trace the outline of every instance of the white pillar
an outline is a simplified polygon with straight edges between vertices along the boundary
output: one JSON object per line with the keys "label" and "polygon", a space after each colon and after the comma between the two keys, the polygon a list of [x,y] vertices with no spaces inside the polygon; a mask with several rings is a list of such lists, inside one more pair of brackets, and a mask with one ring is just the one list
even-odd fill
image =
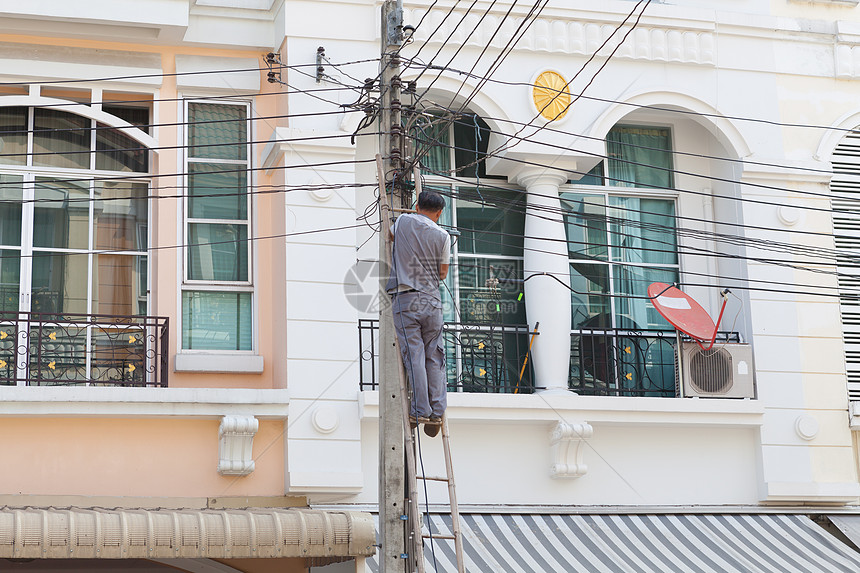
{"label": "white pillar", "polygon": [[[543,388],[542,392],[568,392],[570,355],[571,305],[570,279],[565,228],[559,196],[559,186],[568,179],[563,172],[538,168],[520,173],[516,181],[527,189],[527,205],[525,221],[524,260],[524,277],[527,281],[524,286],[527,320],[531,329],[539,322],[539,333],[532,347],[532,356],[536,387]],[[553,276],[532,276],[547,273]]]}

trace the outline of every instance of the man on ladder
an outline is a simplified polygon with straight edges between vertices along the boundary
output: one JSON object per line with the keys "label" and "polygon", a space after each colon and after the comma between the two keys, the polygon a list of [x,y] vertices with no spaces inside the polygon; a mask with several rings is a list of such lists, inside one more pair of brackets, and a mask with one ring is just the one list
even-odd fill
{"label": "man on ladder", "polygon": [[392,267],[386,290],[392,297],[393,318],[404,365],[411,385],[410,422],[413,428],[423,422],[426,435],[433,437],[439,433],[447,402],[442,306],[440,291],[440,281],[446,278],[449,266],[451,242],[449,234],[436,225],[446,202],[438,193],[423,191],[419,194],[416,213],[405,213],[398,217],[390,232],[392,241]]}

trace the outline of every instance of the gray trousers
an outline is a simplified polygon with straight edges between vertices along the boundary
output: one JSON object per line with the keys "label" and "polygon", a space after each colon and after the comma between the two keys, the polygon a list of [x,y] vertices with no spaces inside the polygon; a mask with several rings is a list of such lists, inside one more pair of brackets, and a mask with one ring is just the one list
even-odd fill
{"label": "gray trousers", "polygon": [[442,312],[439,301],[419,292],[398,293],[393,296],[393,318],[405,369],[413,390],[410,411],[410,415],[423,417],[442,416],[447,406],[445,357],[442,326],[443,322]]}

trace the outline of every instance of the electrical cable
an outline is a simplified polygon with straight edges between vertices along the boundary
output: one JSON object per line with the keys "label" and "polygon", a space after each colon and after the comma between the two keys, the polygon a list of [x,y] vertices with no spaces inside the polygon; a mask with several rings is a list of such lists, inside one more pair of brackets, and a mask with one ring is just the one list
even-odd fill
{"label": "electrical cable", "polygon": [[[28,86],[33,84],[44,85],[53,85],[75,83],[98,83],[111,81],[177,77],[205,75],[270,71],[270,66],[260,68],[240,68],[220,70],[206,70],[182,72],[139,74],[93,78],[84,78],[60,80],[5,82],[0,82],[0,86],[6,87],[17,86]],[[379,57],[341,63],[342,66],[379,61]],[[317,65],[308,63],[309,64],[279,65],[279,69],[295,69]]]}
{"label": "electrical cable", "polygon": [[[793,194],[825,199],[836,199],[847,202],[860,202],[860,197],[842,196],[803,190],[749,182],[743,182],[721,177],[679,170],[674,168],[663,167],[597,153],[592,151],[581,150],[565,146],[517,137],[521,140],[528,140],[533,143],[567,151],[576,151],[594,157],[634,166],[645,167],[660,171],[666,172],[672,175],[679,174],[704,179],[708,181],[727,183],[743,187],[749,187],[771,191],[780,191]],[[540,167],[550,170],[559,170],[550,164],[509,157],[503,157],[507,161]],[[713,196],[710,192],[698,191],[676,187],[659,187],[655,186],[647,188],[664,191],[678,191],[698,195]],[[773,203],[748,198],[720,195],[719,199],[729,199],[771,205],[782,205],[785,203]],[[839,210],[819,208],[801,205],[796,205],[797,209],[834,212]],[[455,150],[474,151],[454,144],[437,143],[437,145]],[[456,172],[476,165],[491,155],[485,155],[478,161],[463,166],[457,165]],[[636,181],[611,176],[611,181],[635,185]],[[448,174],[430,169],[424,165],[423,169],[435,175],[444,177]],[[589,173],[575,170],[563,169],[567,173],[575,173],[586,177]],[[504,134],[490,129],[490,133]]]}
{"label": "electrical cable", "polygon": [[[834,131],[849,134],[858,134],[858,128],[845,128],[829,125],[807,124],[802,123],[782,122],[767,119],[702,112],[675,108],[663,107],[656,105],[639,104],[594,96],[590,96],[580,93],[572,93],[571,95],[580,99],[619,105],[639,109],[703,117],[760,123],[777,127],[802,128]],[[502,85],[537,88],[533,83],[489,78],[473,74],[473,79],[484,80]],[[444,68],[433,67],[441,71],[446,71],[463,74],[467,72],[454,68]],[[554,90],[548,86],[544,89]]]}
{"label": "electrical cable", "polygon": [[[653,243],[664,244],[673,248],[671,252],[686,256],[696,256],[737,259],[790,268],[807,272],[842,276],[842,273],[820,269],[811,268],[803,265],[828,264],[815,261],[791,261],[768,259],[721,252],[685,245],[678,246],[674,243],[609,230],[609,235],[618,235],[639,240],[647,240]],[[513,237],[517,239],[529,238],[549,242],[563,242],[567,244],[582,244],[581,241],[566,239],[555,239],[539,237],[531,237],[516,233],[506,233],[497,231],[483,230],[483,234]],[[588,246],[618,249],[629,251],[634,248],[612,243],[597,243],[589,242]],[[669,249],[643,247],[635,247],[635,251],[652,252],[662,254],[669,253]],[[569,259],[569,254],[543,250],[523,246],[523,250],[563,256]],[[614,265],[623,266],[641,267],[643,265],[621,261],[613,261]],[[574,222],[568,221],[567,226],[580,226],[588,230],[588,226]],[[558,221],[538,214],[529,215],[553,221]],[[665,227],[665,234],[672,233],[676,230],[671,227]],[[584,264],[589,260],[582,260]],[[841,260],[846,258],[840,255]]]}
{"label": "electrical cable", "polygon": [[[524,35],[531,25],[535,22],[549,2],[549,0],[544,0],[543,5],[540,7],[540,0],[536,0],[535,3],[517,27],[509,40],[502,48],[496,58],[489,67],[485,74],[488,78],[499,69],[505,60],[512,52],[515,45]],[[479,82],[470,95],[466,97],[460,108],[461,112],[468,107],[469,104],[479,92],[486,82]],[[412,168],[417,164],[423,155],[416,153],[411,162],[406,169],[406,173],[411,172]],[[451,118],[450,123],[453,123],[455,115]],[[423,152],[425,153],[429,152],[429,148]],[[413,104],[420,102],[420,98],[417,102],[413,102]]]}
{"label": "electrical cable", "polygon": [[[331,135],[322,135],[286,138],[274,138],[264,141],[234,142],[202,144],[166,145],[162,146],[146,147],[95,149],[71,150],[61,152],[63,157],[69,156],[100,154],[108,155],[128,152],[176,150],[192,150],[208,148],[233,147],[281,143],[289,143],[307,141],[322,141],[352,137],[348,132]],[[8,153],[0,153],[0,159],[11,157],[24,157],[55,156],[60,154],[55,151],[34,151],[32,152]],[[201,162],[205,162],[209,158],[192,156],[191,159],[195,159]],[[9,165],[18,169],[29,167],[25,165]],[[379,135],[379,132],[367,132],[363,135]],[[88,168],[78,168],[82,170],[88,170]],[[80,131],[89,131],[85,129]]]}
{"label": "electrical cable", "polygon": [[[518,0],[513,0],[507,11],[498,24],[492,35],[485,43],[484,47],[473,63],[470,72],[474,71],[481,59],[486,53],[496,36],[501,30],[505,22],[516,5]],[[447,65],[450,66],[453,61],[466,46],[469,40],[476,31],[495,5],[498,0],[493,0],[481,16],[479,20],[473,27],[465,39],[463,39],[459,46],[451,57]],[[436,75],[431,81],[421,94],[416,99],[420,102],[442,75]],[[465,84],[465,79],[450,99],[454,102]],[[417,84],[426,68],[412,81]],[[447,44],[447,40],[442,45],[436,55],[437,56]],[[464,21],[469,12],[467,12],[460,21]],[[475,5],[474,1],[469,10]]]}
{"label": "electrical cable", "polygon": [[[633,15],[638,7],[644,2],[644,5],[633,24],[606,58],[581,91],[581,95],[591,86],[597,77],[605,68],[639,23],[651,0],[639,0],[624,19],[611,33],[574,75],[560,90],[564,94],[572,82],[576,80],[579,76],[615,34],[619,32]],[[528,127],[532,127],[532,123],[541,117],[543,112],[562,94],[558,93],[540,109],[537,114],[514,134],[515,138]],[[518,141],[512,145],[504,144],[489,154],[493,156],[502,151],[509,150],[522,141]],[[578,97],[572,99],[555,117],[559,117],[567,113],[572,106],[578,101]],[[533,137],[540,132],[543,126],[541,126],[529,136]]]}

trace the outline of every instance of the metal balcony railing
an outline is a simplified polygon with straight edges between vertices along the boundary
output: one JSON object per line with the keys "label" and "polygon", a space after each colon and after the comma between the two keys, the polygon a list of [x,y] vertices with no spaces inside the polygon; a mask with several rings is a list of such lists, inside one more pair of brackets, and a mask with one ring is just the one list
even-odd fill
{"label": "metal balcony railing", "polygon": [[[582,395],[675,397],[679,395],[676,362],[676,349],[679,338],[675,331],[659,331],[619,329],[584,329],[571,332],[571,355],[569,385],[570,389]],[[718,342],[740,342],[739,333],[720,332],[717,337]],[[683,340],[690,340],[684,335]]]}
{"label": "metal balcony railing", "polygon": [[5,311],[0,313],[0,385],[41,385],[150,386],[166,387],[168,382],[169,320],[165,317],[78,314],[28,313]]}
{"label": "metal balcony railing", "polygon": [[[523,325],[504,325],[445,323],[444,333],[448,390],[454,392],[503,393],[530,393],[534,391],[532,368],[529,363],[523,370],[523,363],[528,351],[529,329]],[[364,390],[378,389],[378,319],[361,319],[359,323],[360,388]]]}
{"label": "metal balcony railing", "polygon": [[[571,357],[569,373],[569,389],[581,395],[674,397],[679,395],[675,362],[677,339],[675,331],[650,331],[606,328],[571,331]],[[444,326],[449,391],[511,393],[532,393],[536,389],[530,359],[523,371],[522,364],[528,352],[530,331],[526,325],[498,325],[449,323]],[[360,388],[366,390],[378,389],[378,319],[359,320]],[[720,332],[717,341],[740,342],[739,333]]]}

